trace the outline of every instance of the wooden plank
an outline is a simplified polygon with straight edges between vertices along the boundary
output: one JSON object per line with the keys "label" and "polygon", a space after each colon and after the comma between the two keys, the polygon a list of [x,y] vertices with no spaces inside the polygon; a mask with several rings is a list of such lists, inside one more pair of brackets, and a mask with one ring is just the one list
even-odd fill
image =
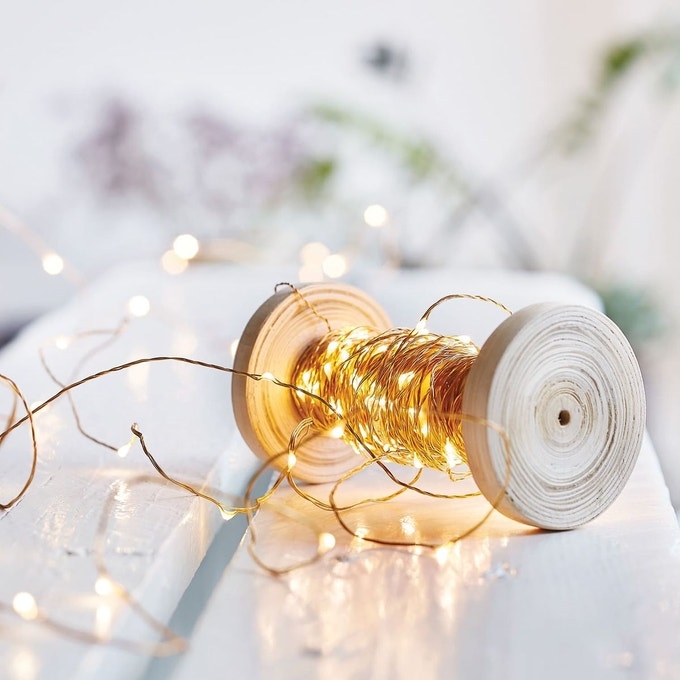
{"label": "wooden plank", "polygon": [[[135,476],[152,471],[137,448],[124,461],[87,441],[77,431],[65,401],[51,406],[39,416],[40,460],[35,485],[16,507],[0,516],[0,600],[8,602],[18,590],[32,591],[40,604],[67,622],[88,629],[110,617],[112,631],[147,640],[148,631],[130,611],[94,596],[93,542],[107,493],[119,496],[107,532],[107,563],[113,574],[161,620],[168,621],[221,523],[218,512],[171,487],[133,484]],[[219,659],[238,677],[240,668],[261,672],[274,666],[296,678],[307,668],[335,668],[339,662],[331,648],[351,657],[355,645],[367,659],[361,636],[345,636],[362,611],[350,609],[354,600],[342,594],[345,587],[365,600],[375,587],[382,587],[384,611],[421,610],[427,598],[417,592],[433,593],[440,583],[464,584],[488,572],[491,589],[531,572],[535,553],[553,555],[526,542],[535,536],[514,536],[518,530],[496,522],[487,527],[497,533],[459,544],[462,556],[443,574],[422,555],[411,566],[412,556],[375,553],[380,579],[355,576],[373,562],[373,552],[355,560],[333,562],[331,571],[309,572],[299,595],[285,582],[254,575],[242,549],[191,641],[195,650],[182,660],[181,675]],[[75,301],[32,326],[0,354],[0,369],[18,382],[31,402],[44,400],[55,388],[39,364],[37,349],[53,336],[116,326],[131,295],[145,294],[151,302],[150,316],[133,321],[126,333],[81,368],[85,373],[145,355],[179,354],[230,365],[229,347],[251,314],[280,279],[294,279],[293,271],[200,266],[175,279],[143,263],[117,270],[84,292]],[[202,369],[166,365],[119,374],[78,389],[75,398],[86,429],[117,446],[128,440],[131,422],[139,422],[154,453],[170,472],[189,480],[207,480],[227,493],[239,493],[257,463],[236,434],[229,401],[228,378]],[[398,325],[411,325],[434,298],[449,292],[469,292],[496,296],[514,307],[547,297],[598,304],[589,291],[567,279],[526,275],[465,272],[400,274],[381,271],[360,273],[351,282],[373,291]],[[148,657],[67,641],[2,613],[3,636],[0,642],[0,666],[13,679],[141,676]],[[3,449],[0,493],[6,499],[26,475],[29,449],[25,430],[12,436]],[[437,314],[442,332],[478,332],[480,340],[499,322],[497,310],[474,307]],[[365,622],[371,629],[376,678],[394,650],[389,640],[418,632],[407,622],[390,634],[374,615]],[[487,601],[473,588],[468,598],[450,586],[447,597],[494,610],[498,620],[523,607],[519,600]],[[93,344],[87,340],[60,352],[50,347],[50,363],[60,376],[66,377]],[[631,548],[650,557],[634,568],[634,578],[643,569],[648,580],[659,575],[650,562],[666,565],[657,551],[629,542],[623,529],[606,543]],[[657,513],[650,510],[664,491],[659,479],[644,490],[646,524],[638,532],[656,531]],[[337,609],[310,610],[300,597],[324,591],[326,582],[336,589]],[[455,644],[453,619],[443,610],[439,613],[444,645]],[[271,592],[288,595],[273,608],[260,611],[260,600]],[[516,559],[517,577],[510,578],[497,569],[497,560]],[[293,532],[286,550],[305,550],[307,540]],[[387,602],[393,585],[408,587],[402,598]],[[607,555],[620,556],[613,548],[605,548],[603,562],[588,563],[589,570],[601,567]],[[414,569],[423,571],[419,586],[405,578]],[[340,631],[328,640],[323,632],[337,626],[343,600]],[[465,637],[469,655],[479,654],[480,647]],[[670,598],[663,605],[675,617],[678,604]],[[512,636],[498,648],[513,655]],[[7,410],[8,395],[1,393],[0,413]],[[548,534],[539,544],[562,545]],[[302,651],[293,642],[311,634]],[[484,546],[485,563],[479,561],[477,544]],[[350,570],[338,582],[335,568]],[[455,606],[456,617],[474,616]],[[257,522],[281,521],[263,514]],[[520,590],[513,597],[531,597]]]}
{"label": "wooden plank", "polygon": [[[320,562],[275,579],[254,564],[244,542],[229,565],[191,639],[191,649],[172,674],[174,680],[186,680],[226,668],[233,677],[263,678],[334,677],[371,678],[564,678],[679,677],[680,668],[680,534],[652,446],[648,440],[624,493],[602,516],[579,530],[543,533],[495,513],[482,527],[444,552],[385,549],[347,538],[329,515],[310,506],[285,489],[276,504],[303,512],[308,521],[336,536],[338,546]],[[412,495],[373,516],[371,526],[395,536],[406,527],[442,537],[470,527],[485,512],[479,503],[446,505]],[[257,516],[258,554],[277,566],[313,555],[316,538],[277,509],[263,509]],[[463,289],[497,296],[515,306],[546,298],[596,304],[584,291],[548,277],[533,289],[521,275],[515,280],[487,275],[486,280],[466,285]],[[430,302],[445,282],[443,278],[414,275],[373,286],[399,324],[411,323],[417,306]],[[385,490],[384,480],[369,472],[352,486],[354,498],[368,497]],[[483,335],[494,321],[463,311],[456,320]],[[448,280],[453,290],[460,291],[462,280]],[[321,498],[329,489],[314,487]]]}
{"label": "wooden plank", "polygon": [[[222,521],[219,512],[178,489],[156,484],[135,485],[137,476],[154,472],[137,445],[124,460],[86,440],[77,430],[65,399],[37,415],[40,455],[35,482],[22,502],[0,516],[0,600],[8,604],[17,591],[30,591],[42,607],[62,621],[88,631],[110,620],[111,632],[133,639],[152,640],[154,635],[125,607],[95,595],[94,542],[106,497],[115,494],[114,510],[107,529],[106,563],[112,574],[159,619],[167,622]],[[106,336],[85,339],[60,352],[49,339],[95,329],[114,328],[125,314],[129,297],[143,293],[152,303],[148,317],[132,320],[129,329],[81,368],[80,375],[144,356],[177,354],[230,365],[229,348],[251,309],[271,288],[268,280],[259,289],[240,271],[206,269],[176,280],[142,264],[119,270],[91,287],[70,304],[32,326],[0,355],[0,371],[12,377],[25,392],[29,402],[40,402],[57,390],[39,363],[38,350],[45,342],[51,366],[63,380],[85,354]],[[171,364],[136,368],[81,387],[73,394],[83,423],[89,432],[119,447],[130,438],[130,424],[138,421],[153,452],[168,471],[188,481],[212,484],[226,493],[239,494],[258,463],[236,435],[229,400],[229,376],[187,366]],[[10,678],[136,677],[148,662],[146,656],[84,645],[39,630],[4,612],[1,625],[8,632],[0,641],[0,666]],[[0,492],[4,500],[12,496],[26,476],[31,452],[26,429],[7,440],[1,459]],[[1,392],[0,413],[9,410],[9,391]],[[237,303],[233,292],[245,281]]]}
{"label": "wooden plank", "polygon": [[[444,554],[380,548],[345,538],[328,516],[303,504],[288,491],[277,502],[304,511],[309,520],[338,537],[338,546],[319,563],[276,579],[261,572],[243,545],[223,577],[191,641],[191,649],[173,678],[181,680],[207,675],[216,668],[228,668],[233,677],[264,678],[333,677],[372,678],[561,678],[676,678],[680,670],[680,535],[651,445],[647,442],[627,489],[609,510],[586,527],[568,532],[539,532],[496,514],[471,536],[460,541]],[[284,563],[314,552],[313,538],[286,516],[262,509],[256,520],[259,553],[274,563]],[[401,517],[420,517],[415,526],[427,531],[459,531],[479,518],[481,509],[458,504],[420,515],[427,503],[413,497],[393,508],[393,517],[373,518],[372,525],[386,531]],[[355,495],[366,497],[383,489],[374,477],[356,485]]]}

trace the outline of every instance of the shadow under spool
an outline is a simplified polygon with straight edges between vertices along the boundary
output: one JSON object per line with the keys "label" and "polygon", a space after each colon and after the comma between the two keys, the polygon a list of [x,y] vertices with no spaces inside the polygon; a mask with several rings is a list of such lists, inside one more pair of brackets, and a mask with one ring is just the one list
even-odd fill
{"label": "shadow under spool", "polygon": [[[485,342],[468,375],[463,394],[463,435],[470,470],[482,494],[507,517],[545,529],[570,529],[590,521],[606,509],[621,492],[631,473],[641,448],[645,423],[645,396],[640,369],[628,341],[615,324],[600,312],[582,306],[542,303],[523,308],[501,323]],[[264,302],[250,319],[240,340],[234,363],[235,369],[253,374],[270,373],[282,382],[291,382],[299,359],[306,348],[322,339],[330,329],[369,326],[379,332],[392,327],[388,317],[379,305],[363,292],[345,284],[312,284],[301,288],[302,298],[292,290],[279,291]],[[285,451],[301,416],[292,392],[268,380],[256,381],[234,374],[232,384],[232,399],[237,425],[251,449],[264,460]],[[338,438],[320,436],[304,442],[296,451],[295,477],[311,483],[334,482],[358,464],[355,449]],[[492,423],[506,430],[510,451],[496,430],[483,423]]]}

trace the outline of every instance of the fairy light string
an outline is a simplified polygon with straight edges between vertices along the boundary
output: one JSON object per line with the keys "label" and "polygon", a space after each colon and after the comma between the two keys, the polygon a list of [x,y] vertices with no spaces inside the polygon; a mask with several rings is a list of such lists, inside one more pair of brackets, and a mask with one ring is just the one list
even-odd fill
{"label": "fairy light string", "polygon": [[[468,374],[480,351],[468,336],[444,336],[427,331],[426,323],[430,315],[442,302],[454,299],[473,299],[491,303],[510,314],[505,306],[493,300],[479,296],[448,295],[431,305],[414,329],[395,328],[381,333],[364,326],[331,330],[302,354],[294,371],[292,382],[301,388],[295,394],[301,416],[310,418],[317,432],[344,438],[359,452],[367,451],[373,458],[387,454],[388,459],[399,464],[431,468],[452,474],[456,467],[467,463],[461,420],[463,392]],[[293,291],[311,309],[311,305],[294,286]],[[349,423],[352,434],[345,438],[345,430]],[[326,408],[325,401],[333,408]]]}
{"label": "fairy light string", "polygon": [[76,287],[82,286],[85,281],[84,276],[67,260],[49,247],[41,237],[5,206],[0,203],[0,227],[16,235],[23,241],[39,260],[45,272],[50,275],[62,275],[72,284]]}
{"label": "fairy light string", "polygon": [[[261,464],[247,485],[243,498],[233,503],[224,502],[217,491],[194,485],[166,472],[151,451],[137,422],[131,426],[132,442],[137,442],[160,478],[141,477],[138,482],[169,483],[217,507],[225,521],[237,514],[245,514],[249,525],[247,547],[254,562],[270,575],[281,576],[323,559],[335,547],[335,536],[315,525],[306,514],[272,500],[284,482],[304,500],[334,516],[340,528],[356,539],[384,546],[419,546],[437,549],[464,538],[485,522],[496,505],[495,501],[477,523],[437,542],[388,540],[380,536],[354,530],[344,519],[345,513],[364,505],[389,502],[409,491],[440,499],[463,499],[478,493],[439,494],[418,486],[424,466],[447,472],[453,482],[466,476],[452,471],[467,460],[461,433],[460,393],[478,349],[465,337],[449,338],[430,333],[424,326],[429,315],[444,300],[455,298],[488,299],[465,295],[447,296],[430,307],[414,330],[396,329],[379,335],[366,328],[335,329],[292,284],[278,284],[291,287],[299,300],[325,324],[329,335],[308,349],[300,360],[293,381],[284,381],[267,372],[254,373],[182,356],[156,356],[133,360],[75,379],[84,364],[126,330],[127,319],[114,329],[89,331],[72,336],[65,346],[85,337],[104,335],[105,339],[81,358],[66,381],[59,379],[48,364],[43,348],[39,351],[42,365],[59,390],[31,408],[17,384],[4,374],[0,378],[12,390],[14,403],[0,438],[0,447],[10,433],[27,423],[31,439],[31,465],[24,482],[14,496],[0,504],[0,510],[10,510],[32,486],[38,459],[35,416],[62,396],[68,397],[78,432],[99,446],[117,449],[84,429],[71,393],[80,386],[143,364],[183,363],[257,381],[268,381],[295,396],[301,411],[300,422],[291,434],[288,447]],[[112,492],[104,503],[95,541],[94,556],[98,574],[96,590],[112,594],[138,615],[161,639],[151,642],[125,639],[64,624],[33,600],[31,608],[23,610],[0,601],[0,607],[65,636],[89,644],[106,644],[152,655],[176,654],[186,649],[186,642],[153,616],[108,571],[104,557],[105,536],[115,500]],[[320,498],[295,479],[296,450],[308,439],[327,434],[341,424],[340,435],[365,457],[355,468],[340,477],[333,485],[327,499]],[[261,558],[257,549],[259,536],[253,521],[256,510],[264,505],[317,533],[317,547],[308,558],[286,566],[276,566]],[[343,505],[335,499],[341,486],[375,464],[397,488],[387,493]],[[267,471],[284,467],[264,494],[254,498],[255,484]],[[390,461],[416,467],[409,479],[405,481],[387,465]],[[503,429],[492,423],[481,423],[497,431],[509,459],[509,440]],[[25,415],[17,418],[18,403],[24,407]]]}
{"label": "fairy light string", "polygon": [[[310,417],[319,430],[342,436],[347,422],[351,424],[374,457],[388,452],[390,460],[399,464],[433,468],[446,472],[467,462],[460,418],[463,390],[468,373],[478,354],[478,348],[469,340],[404,329],[397,329],[371,336],[371,329],[361,327],[334,331],[306,351],[298,364],[293,382],[314,394],[326,396],[341,417],[341,422],[318,401],[296,391],[300,412]],[[356,446],[354,438],[348,438],[351,445]]]}

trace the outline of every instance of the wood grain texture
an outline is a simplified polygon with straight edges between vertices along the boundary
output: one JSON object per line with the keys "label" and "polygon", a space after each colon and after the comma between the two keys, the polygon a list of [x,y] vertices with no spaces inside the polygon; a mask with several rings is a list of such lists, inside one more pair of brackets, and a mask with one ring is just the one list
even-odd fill
{"label": "wood grain texture", "polygon": [[[364,326],[380,331],[390,328],[389,318],[377,302],[358,289],[344,284],[312,284],[300,288],[304,299],[287,287],[270,297],[257,308],[243,331],[234,361],[234,368],[255,375],[267,373],[288,384],[292,383],[294,370],[301,356],[308,346],[321,339],[332,329],[347,327]],[[256,455],[265,461],[287,451],[291,435],[301,419],[292,392],[268,380],[255,381],[236,374],[232,381],[232,401],[237,424],[244,438]],[[323,482],[335,480],[356,466],[357,456],[353,449],[342,440],[319,436],[304,443],[296,449],[295,477],[308,482]],[[288,460],[283,456],[274,467],[285,469]]]}
{"label": "wood grain texture", "polygon": [[[498,509],[511,518],[547,529],[571,529],[592,520],[614,501],[629,478],[641,448],[645,424],[645,397],[642,377],[635,355],[623,333],[603,314],[583,306],[542,303],[522,308],[501,324],[485,342],[467,380],[464,393],[463,412],[480,420],[463,421],[463,431],[470,467],[479,488]],[[509,440],[505,441],[485,423],[501,424]]]}

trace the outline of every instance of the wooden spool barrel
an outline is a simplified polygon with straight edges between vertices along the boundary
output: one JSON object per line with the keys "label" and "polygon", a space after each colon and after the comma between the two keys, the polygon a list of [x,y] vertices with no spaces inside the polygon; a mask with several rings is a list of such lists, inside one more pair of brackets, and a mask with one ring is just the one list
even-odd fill
{"label": "wooden spool barrel", "polygon": [[[463,434],[471,473],[484,496],[508,517],[545,529],[569,529],[586,523],[604,511],[620,493],[631,473],[642,444],[645,422],[645,400],[641,373],[633,352],[623,333],[605,315],[586,307],[545,303],[524,308],[504,321],[484,343],[467,379],[463,401]],[[272,296],[254,313],[240,340],[233,367],[252,374],[270,373],[282,382],[290,382],[300,355],[312,343],[321,340],[331,328],[368,326],[382,332],[391,326],[388,316],[372,299],[358,289],[342,284],[311,284],[300,289],[304,299],[288,289]],[[286,451],[292,432],[302,419],[292,393],[270,381],[233,376],[232,398],[237,424],[249,447],[264,460]],[[335,481],[362,461],[348,443],[331,437],[317,437],[296,448],[295,477],[314,483]],[[496,429],[483,423],[492,423],[505,429],[511,450],[507,451]],[[286,468],[285,455],[278,466]]]}

